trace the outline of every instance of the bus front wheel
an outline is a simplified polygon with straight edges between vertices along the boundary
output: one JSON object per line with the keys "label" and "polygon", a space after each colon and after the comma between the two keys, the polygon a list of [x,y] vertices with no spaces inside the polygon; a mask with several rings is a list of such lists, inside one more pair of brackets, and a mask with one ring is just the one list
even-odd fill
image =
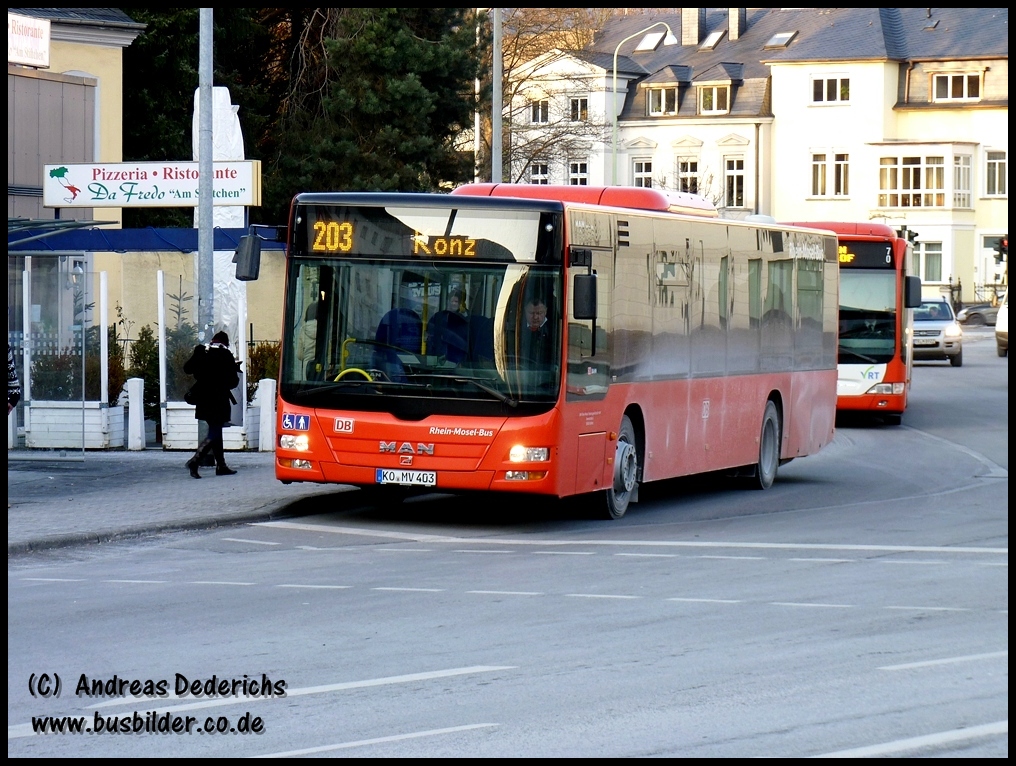
{"label": "bus front wheel", "polygon": [[635,432],[629,417],[623,415],[618,434],[615,455],[612,485],[606,490],[606,517],[613,520],[623,517],[637,493],[637,481],[639,468]]}
{"label": "bus front wheel", "polygon": [[760,436],[759,457],[756,468],[755,487],[764,490],[771,487],[776,477],[780,461],[780,427],[779,416],[776,406],[772,401],[768,401],[765,408]]}

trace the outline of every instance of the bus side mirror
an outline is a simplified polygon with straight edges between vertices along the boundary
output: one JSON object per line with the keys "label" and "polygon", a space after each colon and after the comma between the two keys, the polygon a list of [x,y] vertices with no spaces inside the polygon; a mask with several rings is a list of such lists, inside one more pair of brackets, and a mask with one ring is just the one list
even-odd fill
{"label": "bus side mirror", "polygon": [[247,235],[241,238],[233,259],[236,264],[235,278],[240,281],[252,281],[258,279],[259,274],[261,247],[261,241],[260,236],[256,235]]}
{"label": "bus side mirror", "polygon": [[904,292],[904,308],[916,308],[922,305],[922,287],[920,278],[916,276],[907,276],[905,279]]}
{"label": "bus side mirror", "polygon": [[596,320],[596,274],[574,274],[572,296],[574,318],[581,320]]}

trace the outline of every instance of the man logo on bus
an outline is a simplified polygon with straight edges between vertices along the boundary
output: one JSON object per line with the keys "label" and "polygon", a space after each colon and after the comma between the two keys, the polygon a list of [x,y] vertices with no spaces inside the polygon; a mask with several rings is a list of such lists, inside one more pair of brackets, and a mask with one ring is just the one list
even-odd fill
{"label": "man logo on bus", "polygon": [[411,443],[404,442],[396,449],[396,442],[390,442],[380,441],[380,453],[397,453],[401,455],[406,454],[419,454],[434,455],[434,444],[417,443],[415,450]]}

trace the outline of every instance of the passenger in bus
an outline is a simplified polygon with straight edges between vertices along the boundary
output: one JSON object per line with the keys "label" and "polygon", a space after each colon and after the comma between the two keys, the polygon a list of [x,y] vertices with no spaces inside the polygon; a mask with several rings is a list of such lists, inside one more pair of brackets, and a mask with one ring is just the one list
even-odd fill
{"label": "passenger in bus", "polygon": [[525,326],[521,334],[520,349],[523,359],[535,366],[545,366],[550,364],[553,347],[553,341],[547,319],[548,313],[546,299],[535,295],[527,301],[524,314],[525,318]]}
{"label": "passenger in bus", "polygon": [[390,380],[405,381],[405,370],[397,350],[418,354],[421,350],[422,340],[422,321],[418,313],[409,308],[395,308],[386,313],[379,324],[375,336],[377,343],[385,345],[375,348],[374,359],[374,366],[385,374]]}
{"label": "passenger in bus", "polygon": [[315,363],[316,347],[317,319],[319,304],[315,302],[308,307],[297,337],[296,356],[300,364],[300,371],[304,373],[308,380],[316,379],[317,367]]}
{"label": "passenger in bus", "polygon": [[458,364],[465,359],[468,346],[469,321],[462,305],[462,293],[458,288],[454,288],[449,292],[447,308],[434,314],[428,323],[427,334],[427,353],[444,357],[447,361]]}

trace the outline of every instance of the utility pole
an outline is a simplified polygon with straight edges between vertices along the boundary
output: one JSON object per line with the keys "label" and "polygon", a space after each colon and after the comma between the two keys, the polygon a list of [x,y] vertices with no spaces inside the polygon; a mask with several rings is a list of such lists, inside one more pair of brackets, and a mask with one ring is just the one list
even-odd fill
{"label": "utility pole", "polygon": [[213,334],[214,316],[213,259],[214,241],[213,218],[213,110],[212,87],[213,57],[213,9],[201,8],[199,12],[199,130],[198,237],[198,341],[209,342]]}
{"label": "utility pole", "polygon": [[493,47],[492,100],[492,140],[491,179],[492,183],[502,183],[502,178],[502,80],[503,63],[502,58],[502,17],[500,8],[493,8]]}

